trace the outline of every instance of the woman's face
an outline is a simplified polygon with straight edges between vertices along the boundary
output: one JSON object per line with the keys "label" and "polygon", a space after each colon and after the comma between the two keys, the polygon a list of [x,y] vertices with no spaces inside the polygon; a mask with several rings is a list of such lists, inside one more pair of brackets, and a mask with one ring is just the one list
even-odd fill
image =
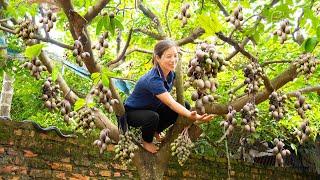
{"label": "woman's face", "polygon": [[160,59],[157,55],[157,61],[161,68],[164,73],[167,73],[171,71],[174,71],[178,60],[178,54],[177,47],[174,46],[164,51]]}

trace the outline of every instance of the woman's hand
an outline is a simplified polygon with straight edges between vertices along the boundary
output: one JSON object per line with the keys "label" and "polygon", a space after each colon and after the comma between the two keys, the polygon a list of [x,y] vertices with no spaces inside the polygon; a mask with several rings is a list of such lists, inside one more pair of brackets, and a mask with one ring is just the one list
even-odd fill
{"label": "woman's hand", "polygon": [[191,111],[189,118],[190,119],[194,121],[208,122],[211,121],[214,116],[213,114],[208,115],[208,114],[199,115],[196,111]]}

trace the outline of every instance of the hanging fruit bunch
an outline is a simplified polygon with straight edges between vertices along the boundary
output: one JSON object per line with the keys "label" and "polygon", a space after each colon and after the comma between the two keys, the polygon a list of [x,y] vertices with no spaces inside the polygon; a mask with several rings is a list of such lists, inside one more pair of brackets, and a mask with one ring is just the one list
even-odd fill
{"label": "hanging fruit bunch", "polygon": [[46,71],[47,70],[46,66],[42,65],[41,61],[37,58],[33,57],[31,61],[27,62],[26,61],[23,65],[24,68],[28,68],[31,72],[29,73],[38,80],[41,78],[40,74],[42,71]]}
{"label": "hanging fruit bunch", "polygon": [[298,59],[293,63],[296,67],[297,68],[297,72],[306,76],[306,79],[308,79],[315,71],[318,64],[320,63],[318,59],[316,59],[311,53],[308,53],[300,55]]}
{"label": "hanging fruit bunch", "polygon": [[99,36],[99,42],[95,45],[92,46],[92,49],[96,49],[98,52],[98,57],[101,58],[105,53],[105,49],[109,47],[109,44],[106,39],[108,38],[108,32],[107,32],[103,33],[103,34]]}
{"label": "hanging fruit bunch", "polygon": [[284,118],[284,113],[285,115],[286,111],[284,108],[285,101],[287,98],[287,96],[285,95],[280,95],[275,91],[273,91],[269,96],[269,108],[270,114],[274,119],[278,121],[279,120],[283,118]]}
{"label": "hanging fruit bunch", "polygon": [[82,108],[78,110],[74,117],[76,124],[77,122],[76,130],[81,129],[83,130],[83,135],[85,136],[91,132],[96,126],[95,124],[95,120],[94,109],[96,108],[90,108],[85,106],[85,107]]}
{"label": "hanging fruit bunch", "polygon": [[249,133],[254,133],[255,131],[255,127],[257,123],[256,124],[258,109],[257,110],[256,105],[253,103],[248,102],[240,111],[242,120],[242,124],[244,125],[244,130]]}
{"label": "hanging fruit bunch", "polygon": [[200,114],[204,114],[205,110],[204,105],[214,101],[213,96],[209,94],[208,90],[212,92],[215,92],[218,85],[214,78],[217,77],[217,73],[224,70],[228,62],[223,60],[221,55],[215,48],[213,44],[202,43],[196,52],[196,56],[190,60],[189,65],[188,73],[187,74],[189,78],[189,84],[192,84],[196,91],[192,93],[191,99],[196,102],[196,109]]}
{"label": "hanging fruit bunch", "polygon": [[52,12],[50,9],[49,10],[44,12],[43,17],[42,16],[39,20],[39,22],[45,24],[43,25],[47,25],[45,27],[45,31],[48,32],[53,28],[53,23],[56,22],[56,17]]}
{"label": "hanging fruit bunch", "polygon": [[314,2],[312,9],[315,13],[318,17],[320,14],[320,2],[319,1],[315,1],[317,2]]}
{"label": "hanging fruit bunch", "polygon": [[235,116],[236,114],[236,110],[234,110],[232,106],[229,106],[228,109],[228,114],[226,116],[224,121],[221,121],[220,125],[224,127],[226,129],[225,134],[226,136],[230,136],[232,134],[233,130],[237,123]]}
{"label": "hanging fruit bunch", "polygon": [[42,87],[43,87],[43,94],[42,98],[45,102],[45,107],[46,107],[50,110],[58,110],[58,108],[57,104],[60,104],[61,102],[60,95],[61,93],[59,85],[54,85],[51,78],[49,77],[44,83]]}
{"label": "hanging fruit bunch", "polygon": [[244,69],[244,75],[246,78],[244,82],[247,86],[245,90],[245,93],[251,94],[252,93],[254,94],[258,92],[260,87],[261,86],[263,85],[263,81],[262,79],[263,73],[262,69],[258,63],[252,62],[251,63],[247,65]]}
{"label": "hanging fruit bunch", "polygon": [[299,115],[302,119],[305,119],[306,118],[305,113],[306,110],[310,110],[311,108],[311,106],[305,102],[305,97],[299,92],[297,92],[296,95],[297,99],[294,106],[296,109]]}
{"label": "hanging fruit bunch", "polygon": [[273,151],[273,153],[276,157],[276,166],[280,166],[283,167],[284,165],[284,159],[286,156],[290,156],[291,154],[291,152],[287,149],[284,148],[284,146],[285,146],[283,142],[276,138],[275,137],[274,142],[275,146],[272,151]]}
{"label": "hanging fruit bunch", "polygon": [[77,62],[79,66],[83,66],[83,59],[90,57],[90,53],[89,52],[85,52],[83,48],[83,46],[81,42],[82,41],[76,40],[75,41],[73,48],[74,48],[73,52],[73,56],[76,57],[76,62]]}
{"label": "hanging fruit bunch", "polygon": [[109,88],[105,87],[100,81],[97,86],[93,89],[92,89],[90,93],[98,98],[98,102],[103,104],[106,110],[110,113],[114,112],[113,111],[113,105],[120,102],[116,99],[112,99],[112,94]]}
{"label": "hanging fruit bunch", "polygon": [[107,147],[107,146],[111,141],[110,137],[109,136],[110,130],[106,128],[107,129],[103,129],[100,133],[99,139],[95,140],[93,144],[93,145],[97,145],[98,146],[100,150],[100,154],[104,153],[103,152]]}
{"label": "hanging fruit bunch", "polygon": [[33,23],[31,19],[26,18],[24,21],[18,22],[18,27],[16,28],[16,32],[17,36],[22,38],[27,45],[38,43],[37,42],[36,38],[35,40],[36,35],[38,32],[38,27],[37,25]]}
{"label": "hanging fruit bunch", "polygon": [[71,103],[67,100],[66,99],[57,104],[57,107],[61,108],[60,109],[61,116],[62,114],[64,117],[64,121],[68,124],[70,123],[70,119],[74,116],[75,116],[76,113],[73,111],[72,110]]}
{"label": "hanging fruit bunch", "polygon": [[119,159],[122,164],[122,165],[126,166],[132,162],[132,158],[134,157],[134,150],[135,152],[138,148],[138,146],[133,142],[133,138],[134,136],[132,132],[128,131],[127,130],[125,134],[120,134],[120,140],[119,140],[117,145],[115,145],[115,150],[116,156],[115,154],[115,159]]}
{"label": "hanging fruit bunch", "polygon": [[294,133],[294,135],[298,137],[299,139],[300,144],[302,144],[308,140],[309,138],[310,133],[311,135],[311,128],[309,126],[309,120],[304,120],[300,126],[299,130],[296,130]]}
{"label": "hanging fruit bunch", "polygon": [[289,20],[286,19],[284,20],[280,23],[280,27],[279,29],[274,31],[273,34],[274,35],[276,35],[280,37],[280,43],[283,44],[287,39],[287,35],[290,34]]}
{"label": "hanging fruit bunch", "polygon": [[172,156],[174,156],[176,155],[178,159],[178,162],[182,167],[186,161],[191,153],[191,149],[194,147],[194,143],[190,140],[188,133],[188,127],[184,129],[181,134],[179,134],[178,138],[174,140],[174,142],[169,146],[171,146]]}
{"label": "hanging fruit bunch", "polygon": [[176,14],[174,17],[174,19],[178,19],[180,20],[182,24],[181,27],[184,27],[187,23],[188,20],[186,19],[189,19],[191,16],[190,12],[188,11],[190,7],[190,4],[184,4],[181,8],[180,14]]}
{"label": "hanging fruit bunch", "polygon": [[243,7],[239,6],[237,7],[236,7],[231,15],[226,18],[227,23],[228,22],[231,22],[235,27],[236,29],[240,29],[240,28],[242,24],[243,19],[242,8]]}

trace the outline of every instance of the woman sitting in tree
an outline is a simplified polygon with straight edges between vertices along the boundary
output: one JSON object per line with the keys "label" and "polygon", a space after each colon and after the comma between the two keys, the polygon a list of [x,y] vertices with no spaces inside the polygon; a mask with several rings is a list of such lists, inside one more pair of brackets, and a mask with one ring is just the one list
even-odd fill
{"label": "woman sitting in tree", "polygon": [[174,41],[168,40],[164,40],[157,43],[154,48],[153,59],[154,67],[148,72],[140,78],[135,87],[133,92],[125,102],[125,106],[127,117],[127,122],[129,126],[136,127],[141,127],[143,142],[143,147],[148,151],[152,153],[157,153],[157,146],[152,143],[154,135],[160,141],[160,133],[165,129],[176,122],[178,115],[186,117],[192,121],[208,121],[212,119],[214,115],[200,115],[195,111],[190,111],[174,100],[172,96],[169,93],[173,87],[175,76],[174,72],[178,58],[178,48]]}

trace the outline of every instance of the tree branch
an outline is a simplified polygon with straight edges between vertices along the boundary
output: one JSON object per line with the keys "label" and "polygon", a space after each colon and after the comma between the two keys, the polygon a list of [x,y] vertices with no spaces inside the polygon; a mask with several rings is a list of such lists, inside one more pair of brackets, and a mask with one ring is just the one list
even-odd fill
{"label": "tree branch", "polygon": [[89,52],[90,56],[83,59],[84,64],[85,63],[86,67],[90,73],[99,72],[100,72],[101,68],[100,64],[96,63],[93,54],[91,47],[91,43],[89,34],[86,27],[87,25],[87,20],[85,19],[81,16],[75,11],[74,10],[70,0],[58,0],[59,3],[67,17],[69,22],[70,31],[72,35],[74,40],[80,40],[83,46],[83,50],[86,52]]}
{"label": "tree branch", "polygon": [[[45,30],[47,25],[44,23],[43,24],[43,28],[45,33],[45,37],[47,38],[51,38],[49,36],[49,32],[48,32]],[[41,4],[39,8],[41,16],[45,16],[44,15],[43,9]]]}
{"label": "tree branch", "polygon": [[88,11],[84,16],[84,17],[87,21],[89,23],[94,19],[109,2],[109,0],[100,0],[91,8],[93,8],[92,11]]}
{"label": "tree branch", "polygon": [[16,34],[16,32],[15,31],[3,26],[0,24],[0,30],[14,34]]}
{"label": "tree branch", "polygon": [[126,51],[129,46],[131,40],[132,32],[133,32],[132,27],[129,31],[129,33],[128,38],[124,47],[121,54],[113,61],[108,62],[107,65],[108,66],[112,65],[112,64],[116,63],[122,59],[124,58]]}
{"label": "tree branch", "polygon": [[219,0],[213,0],[222,12],[223,12],[224,16],[227,16],[225,17],[229,16],[229,14],[225,8],[224,7]]}
{"label": "tree branch", "polygon": [[[231,104],[213,104],[207,105],[205,106],[206,110],[207,113],[218,114],[218,115],[227,114],[228,112],[228,106],[230,105],[234,107],[236,111],[239,111],[252,97],[252,95],[248,96],[245,96],[238,98],[230,103]],[[296,67],[292,64],[291,64],[288,69],[283,72],[279,75],[273,79],[271,80],[271,84],[274,89],[276,90],[280,88],[297,77]],[[257,93],[255,99],[255,103],[258,104],[266,100],[270,94],[272,92],[270,92],[265,88]]]}
{"label": "tree branch", "polygon": [[222,32],[218,32],[216,33],[215,33],[220,39],[224,41],[233,46],[234,46],[235,49],[240,51],[241,53],[252,61],[255,62],[257,62],[257,58],[256,58],[248,52],[246,51],[245,51],[243,47],[239,47],[241,46],[234,40],[225,36]]}
{"label": "tree branch", "polygon": [[292,97],[296,95],[297,92],[299,92],[303,94],[311,92],[315,92],[319,93],[320,91],[320,86],[315,86],[311,87],[307,87],[293,92],[287,93],[288,98],[289,97]]}
{"label": "tree branch", "polygon": [[128,50],[125,55],[126,56],[136,51],[139,52],[149,54],[153,54],[153,51],[149,50],[142,49],[138,48],[135,48]]}
{"label": "tree branch", "polygon": [[264,87],[265,86],[267,91],[272,92],[274,91],[274,89],[271,83],[269,78],[268,78],[266,74],[263,74],[262,78],[264,83]]}
{"label": "tree branch", "polygon": [[300,15],[297,20],[297,24],[296,27],[292,33],[292,37],[294,41],[300,45],[303,43],[301,42],[300,42],[295,38],[294,33],[295,33],[300,30],[300,22],[304,14],[304,9],[302,9],[302,11]]}
{"label": "tree branch", "polygon": [[[35,35],[34,39],[37,39],[41,41],[51,43],[61,47],[64,48],[71,50],[73,50],[73,46],[67,45],[58,41],[55,40],[48,37],[45,38],[37,35]],[[10,28],[8,28],[4,27],[0,25],[0,29],[7,32],[14,34],[16,34],[16,33],[13,29],[13,28],[7,25],[6,26]]]}
{"label": "tree branch", "polygon": [[73,50],[73,46],[68,45],[55,40],[50,38],[46,38],[39,36],[36,35],[35,38],[36,39],[40,40],[44,42],[48,42],[54,44],[63,48],[70,49],[68,50]]}
{"label": "tree branch", "polygon": [[149,36],[157,40],[161,40],[165,39],[165,36],[158,34],[155,33],[148,30],[137,28],[132,31],[136,32],[140,32]]}
{"label": "tree branch", "polygon": [[[70,101],[73,105],[78,98],[78,96],[69,88],[67,84],[64,80],[62,76],[59,73],[57,80],[58,85],[59,83],[60,88],[62,91],[66,99]],[[51,74],[53,69],[53,65],[52,65],[50,60],[49,59],[45,54],[43,51],[42,51],[39,56],[39,58],[41,61],[46,67],[49,73]]]}
{"label": "tree branch", "polygon": [[271,64],[282,63],[290,63],[293,61],[285,60],[280,60],[278,61],[267,61],[262,63],[261,66],[262,67],[264,67]]}
{"label": "tree branch", "polygon": [[[95,115],[98,119],[94,122],[98,125],[97,127],[101,128],[99,129],[109,128],[111,132],[110,133],[110,137],[116,141],[118,140],[118,137],[119,133],[117,128],[104,114],[99,111],[95,111]],[[70,101],[71,104],[74,104],[78,98],[78,97],[69,87],[61,75],[59,74],[57,79],[56,81],[59,85],[64,95],[64,98]],[[51,63],[51,62],[44,52],[41,52],[39,56],[39,58],[44,65],[46,66],[49,73],[52,73],[53,67],[53,66]]]}
{"label": "tree branch", "polygon": [[158,32],[160,35],[161,36],[166,36],[164,32],[159,18],[149,9],[144,7],[141,1],[142,0],[137,0],[138,7],[143,13],[143,14],[153,21],[155,24],[156,22],[156,28]]}
{"label": "tree branch", "polygon": [[166,7],[165,15],[166,21],[166,25],[168,30],[169,36],[169,37],[173,36],[171,34],[171,32],[168,19],[168,13],[170,2],[170,0],[168,0]]}
{"label": "tree branch", "polygon": [[205,33],[205,30],[202,28],[198,28],[194,30],[189,36],[176,41],[176,43],[179,47],[180,46],[193,42],[194,42],[195,38],[196,39]]}

